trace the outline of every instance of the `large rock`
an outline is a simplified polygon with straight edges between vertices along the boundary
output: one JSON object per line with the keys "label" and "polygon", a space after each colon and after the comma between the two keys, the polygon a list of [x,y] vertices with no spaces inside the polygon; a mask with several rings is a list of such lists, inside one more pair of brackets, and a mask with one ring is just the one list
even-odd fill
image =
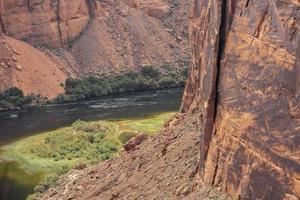
{"label": "large rock", "polygon": [[201,145],[199,165],[199,171],[205,184],[222,186],[223,190],[238,199],[261,199],[272,200],[300,198],[300,75],[300,2],[293,0],[275,0],[271,1],[259,0],[245,0],[241,1],[231,0],[195,0],[193,4],[192,15],[190,23],[192,51],[192,60],[188,82],[183,100],[182,111],[197,116],[201,134]]}

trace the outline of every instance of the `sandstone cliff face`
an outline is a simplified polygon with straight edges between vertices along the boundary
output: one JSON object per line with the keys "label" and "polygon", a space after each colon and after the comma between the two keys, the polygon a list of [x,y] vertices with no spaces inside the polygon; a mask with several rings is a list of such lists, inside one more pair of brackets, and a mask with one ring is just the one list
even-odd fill
{"label": "sandstone cliff face", "polygon": [[56,1],[48,0],[0,0],[0,22],[2,31],[8,35],[13,36],[18,39],[21,39],[29,42],[34,45],[42,45],[50,47],[60,47],[65,45],[69,41],[77,37],[84,29],[90,19],[90,13],[88,4],[86,0],[54,0]]}
{"label": "sandstone cliff face", "polygon": [[182,111],[197,116],[201,134],[201,145],[199,166],[199,171],[204,182],[210,185],[221,185],[224,191],[229,193],[236,198],[245,199],[295,199],[300,198],[300,137],[299,133],[300,121],[300,87],[299,83],[300,55],[300,2],[293,0],[275,0],[271,1],[259,0],[244,0],[240,1],[230,0],[217,1],[195,0],[193,4],[193,12],[190,24],[192,49],[192,60],[188,82],[183,100]]}

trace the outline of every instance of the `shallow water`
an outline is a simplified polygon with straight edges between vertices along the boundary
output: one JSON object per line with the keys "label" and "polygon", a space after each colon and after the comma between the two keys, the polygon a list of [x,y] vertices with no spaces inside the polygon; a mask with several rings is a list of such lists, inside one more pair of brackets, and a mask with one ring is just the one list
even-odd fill
{"label": "shallow water", "polygon": [[[24,137],[67,126],[77,120],[102,120],[123,119],[136,117],[141,118],[151,114],[178,110],[180,105],[181,98],[183,91],[182,89],[173,89],[167,90],[125,94],[118,96],[105,97],[66,104],[45,106],[17,112],[0,114],[0,144],[5,144]],[[0,200],[24,200],[28,194],[32,193],[34,186],[40,181],[41,173],[31,174],[26,172],[18,167],[17,163],[11,162],[2,162],[0,157]],[[13,114],[13,118],[9,117]]]}
{"label": "shallow water", "polygon": [[33,173],[27,172],[20,168],[17,162],[2,162],[0,165],[0,199],[3,200],[21,200],[25,199],[28,194],[32,193],[34,186],[38,184],[41,180],[43,174],[41,173],[36,173],[38,172]]}

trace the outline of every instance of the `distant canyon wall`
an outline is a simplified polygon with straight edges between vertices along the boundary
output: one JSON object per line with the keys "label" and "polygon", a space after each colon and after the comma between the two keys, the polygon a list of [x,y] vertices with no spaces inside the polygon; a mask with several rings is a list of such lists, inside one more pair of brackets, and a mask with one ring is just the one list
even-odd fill
{"label": "distant canyon wall", "polygon": [[300,199],[300,77],[300,2],[296,0],[194,0],[190,23],[192,59],[188,81],[182,105],[182,112],[197,115],[201,134],[201,145],[199,165],[199,172],[204,182],[209,185],[218,185],[237,199],[264,199],[268,200],[295,199]]}
{"label": "distant canyon wall", "polygon": [[[158,66],[167,65],[176,68],[188,65],[189,55],[189,48],[187,23],[190,1],[171,0],[173,1],[157,0],[124,0],[118,1],[110,0],[0,0],[0,33],[7,38],[7,36],[24,42],[34,47],[51,59],[55,58],[55,62],[60,62],[56,67],[56,71],[64,71],[65,77],[79,77],[88,75],[103,74],[113,75],[137,69],[141,66],[148,65]],[[9,86],[14,86],[16,82],[27,93],[35,93],[49,89],[43,80],[37,80],[35,75],[30,79],[37,84],[29,84],[23,76],[23,72],[27,70],[27,65],[22,66],[20,67],[18,79],[7,67],[2,67],[0,75],[1,80],[0,87],[1,91]],[[55,73],[51,73],[43,76],[50,76],[58,80],[52,84],[63,85],[64,80]],[[8,66],[9,55],[3,55],[0,64]],[[29,67],[38,68],[38,72],[47,70],[45,65]],[[58,91],[63,91],[63,86],[58,90],[54,90],[50,97],[56,96]],[[49,92],[40,93],[49,97]],[[32,56],[23,59],[34,59]]]}

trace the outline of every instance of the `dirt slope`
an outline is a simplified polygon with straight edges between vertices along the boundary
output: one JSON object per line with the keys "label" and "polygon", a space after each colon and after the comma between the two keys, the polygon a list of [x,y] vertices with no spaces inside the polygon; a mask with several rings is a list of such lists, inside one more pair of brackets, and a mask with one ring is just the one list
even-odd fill
{"label": "dirt slope", "polygon": [[54,98],[57,94],[63,92],[63,87],[60,85],[66,80],[67,74],[64,69],[64,65],[54,55],[52,56],[47,55],[41,51],[25,43],[15,39],[6,36],[0,35],[0,89],[4,89],[12,86],[16,86],[22,89],[25,94],[29,94],[33,93],[42,95],[50,98]]}
{"label": "dirt slope", "polygon": [[70,51],[79,65],[81,70],[84,74],[110,72],[115,73],[124,71],[135,68],[142,65],[151,65],[160,66],[164,64],[169,64],[175,67],[179,67],[184,64],[188,64],[189,56],[187,30],[187,21],[189,6],[189,1],[164,1],[159,0],[155,1],[102,1],[95,7],[95,17],[90,24],[88,29],[84,33],[79,40],[74,43]]}

